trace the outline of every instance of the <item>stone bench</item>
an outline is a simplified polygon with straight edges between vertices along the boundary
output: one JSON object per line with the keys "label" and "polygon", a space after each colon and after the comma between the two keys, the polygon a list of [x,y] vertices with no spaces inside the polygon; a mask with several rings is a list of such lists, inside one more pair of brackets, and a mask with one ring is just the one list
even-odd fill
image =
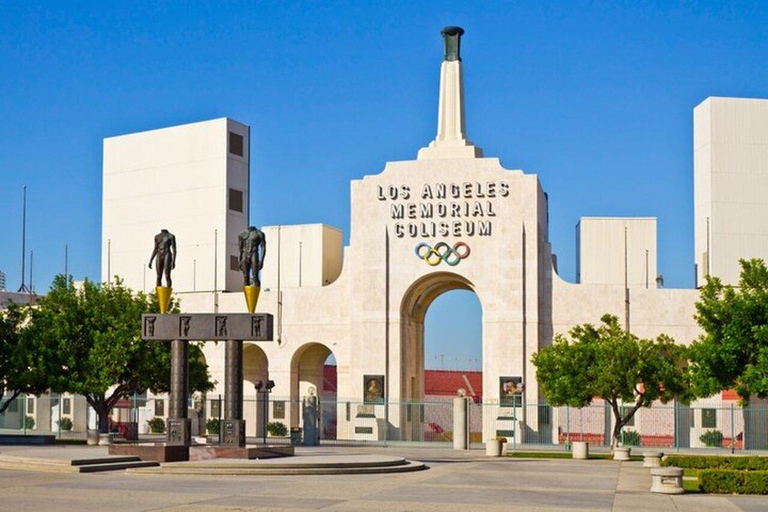
{"label": "stone bench", "polygon": [[644,460],[643,467],[650,468],[660,467],[661,458],[663,457],[663,453],[656,451],[644,451],[643,454]]}
{"label": "stone bench", "polygon": [[650,468],[652,480],[651,492],[663,494],[684,494],[683,483],[683,471],[681,468],[669,467]]}

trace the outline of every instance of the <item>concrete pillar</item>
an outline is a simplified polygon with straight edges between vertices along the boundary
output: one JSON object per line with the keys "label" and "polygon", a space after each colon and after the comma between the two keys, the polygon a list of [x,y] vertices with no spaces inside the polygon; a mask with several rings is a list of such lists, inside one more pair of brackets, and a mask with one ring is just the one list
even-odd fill
{"label": "concrete pillar", "polygon": [[469,449],[469,399],[465,397],[455,397],[453,400],[453,448],[456,450],[465,450]]}
{"label": "concrete pillar", "polygon": [[227,340],[225,355],[225,387],[224,410],[223,443],[232,446],[245,447],[245,423],[243,419],[243,340]]}
{"label": "concrete pillar", "polygon": [[190,422],[188,418],[189,363],[189,341],[173,340],[171,344],[171,384],[167,425],[167,436],[166,441],[168,445],[179,446],[189,446],[191,442],[191,433]]}

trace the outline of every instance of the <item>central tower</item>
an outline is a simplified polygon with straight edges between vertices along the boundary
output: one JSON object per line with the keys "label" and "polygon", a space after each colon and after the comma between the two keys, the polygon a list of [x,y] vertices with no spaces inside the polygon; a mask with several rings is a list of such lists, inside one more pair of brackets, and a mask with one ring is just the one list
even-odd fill
{"label": "central tower", "polygon": [[460,55],[461,36],[465,33],[461,27],[446,27],[441,31],[444,41],[445,50],[444,57],[441,67],[437,136],[426,148],[422,148],[418,153],[418,160],[448,158],[479,158],[483,156],[482,149],[475,147],[471,141],[467,140],[466,135],[462,63]]}

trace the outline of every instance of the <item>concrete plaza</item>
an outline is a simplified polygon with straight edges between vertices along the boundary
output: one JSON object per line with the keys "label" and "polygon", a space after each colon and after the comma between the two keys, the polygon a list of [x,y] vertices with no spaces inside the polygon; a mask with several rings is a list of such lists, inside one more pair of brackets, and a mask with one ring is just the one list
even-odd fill
{"label": "concrete plaza", "polygon": [[[768,497],[721,496],[697,494],[662,496],[650,494],[650,473],[637,462],[621,463],[605,460],[578,461],[563,459],[486,458],[481,451],[457,452],[445,449],[396,447],[378,448],[323,447],[312,449],[298,448],[297,454],[314,456],[373,453],[399,456],[428,463],[429,470],[412,473],[385,475],[360,475],[236,477],[129,475],[121,471],[93,474],[50,473],[0,469],[0,510],[13,512],[48,510],[104,511],[191,510],[231,511],[264,510],[287,512],[313,510],[344,511],[479,511],[553,510],[644,511],[768,511]],[[8,454],[16,450],[4,447],[2,452]]]}

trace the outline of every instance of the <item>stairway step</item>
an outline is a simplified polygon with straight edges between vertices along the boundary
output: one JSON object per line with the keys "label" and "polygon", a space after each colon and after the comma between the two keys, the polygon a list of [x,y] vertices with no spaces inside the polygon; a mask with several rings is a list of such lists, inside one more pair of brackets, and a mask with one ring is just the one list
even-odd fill
{"label": "stairway step", "polygon": [[199,465],[191,467],[184,464],[174,463],[164,464],[158,467],[131,469],[126,470],[128,474],[156,474],[179,475],[235,476],[258,475],[325,475],[403,473],[423,470],[428,468],[423,463],[414,461],[405,461],[405,464],[384,466],[361,466],[357,467],[349,465],[342,467],[307,467],[301,468],[276,466],[269,469],[263,466],[249,468],[241,466],[232,467],[211,465],[206,467]]}
{"label": "stairway step", "polygon": [[95,464],[76,466],[80,473],[87,473],[107,471],[125,470],[135,468],[142,468],[155,467],[161,465],[155,461],[149,461],[133,460],[135,461],[114,462]]}

